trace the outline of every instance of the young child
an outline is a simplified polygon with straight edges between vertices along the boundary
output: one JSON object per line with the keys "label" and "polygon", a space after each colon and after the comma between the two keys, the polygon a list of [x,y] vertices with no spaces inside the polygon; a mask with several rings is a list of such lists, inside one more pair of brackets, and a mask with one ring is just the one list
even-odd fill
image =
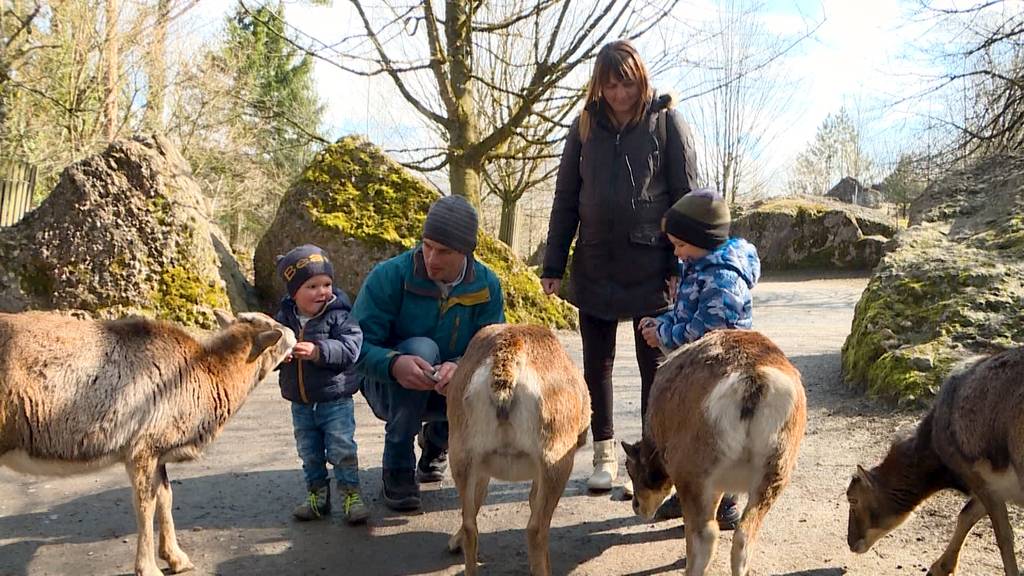
{"label": "young child", "polygon": [[294,330],[298,341],[289,360],[280,366],[281,395],[292,402],[292,419],[297,449],[302,462],[308,494],[304,502],[295,508],[293,514],[299,521],[325,518],[331,510],[331,502],[327,462],[332,464],[339,495],[343,498],[344,519],[351,524],[365,522],[369,513],[360,495],[353,401],[352,396],[358,385],[346,372],[357,360],[362,342],[362,333],[358,324],[351,316],[351,302],[343,291],[333,286],[333,268],[326,254],[317,246],[307,244],[295,248],[277,259],[277,272],[287,285],[288,295],[282,301],[275,319]]}
{"label": "young child", "polygon": [[[743,239],[729,237],[731,218],[727,202],[713,190],[702,188],[687,193],[667,211],[662,221],[663,230],[674,247],[674,252],[680,261],[680,277],[673,309],[655,318],[643,318],[639,324],[644,340],[651,346],[670,350],[698,339],[711,330],[733,328],[750,329],[752,325],[752,304],[751,291],[760,277],[760,261],[755,247]],[[725,495],[718,511],[718,519],[721,529],[733,529],[739,518],[734,495]],[[679,517],[678,498],[667,502],[658,513],[667,517]]]}

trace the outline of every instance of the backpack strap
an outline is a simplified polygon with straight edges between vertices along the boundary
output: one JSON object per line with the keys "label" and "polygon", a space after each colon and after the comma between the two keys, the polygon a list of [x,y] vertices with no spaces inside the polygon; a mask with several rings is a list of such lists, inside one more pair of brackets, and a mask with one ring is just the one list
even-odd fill
{"label": "backpack strap", "polygon": [[667,142],[667,119],[668,107],[659,111],[656,121],[656,136],[660,150],[664,150]]}

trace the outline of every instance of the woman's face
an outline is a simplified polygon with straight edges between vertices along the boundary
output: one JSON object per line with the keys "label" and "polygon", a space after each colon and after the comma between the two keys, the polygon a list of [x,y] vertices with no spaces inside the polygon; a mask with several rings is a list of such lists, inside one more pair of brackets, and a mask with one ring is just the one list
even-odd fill
{"label": "woman's face", "polygon": [[616,116],[628,116],[634,111],[640,96],[640,85],[635,81],[627,79],[617,79],[613,77],[602,87],[602,95],[608,105]]}

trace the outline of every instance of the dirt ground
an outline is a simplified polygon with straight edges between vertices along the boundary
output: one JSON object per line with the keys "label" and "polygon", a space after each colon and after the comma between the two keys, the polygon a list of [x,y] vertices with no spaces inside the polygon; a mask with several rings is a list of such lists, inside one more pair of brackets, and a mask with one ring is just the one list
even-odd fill
{"label": "dirt ground", "polygon": [[[362,481],[373,515],[367,527],[346,527],[337,511],[330,521],[300,525],[289,518],[291,509],[303,496],[302,478],[292,438],[289,412],[273,381],[260,386],[201,461],[171,466],[179,540],[201,574],[460,574],[462,558],[445,552],[447,536],[459,523],[458,499],[451,480],[424,487],[422,512],[409,515],[391,512],[379,502],[382,428],[359,396],[357,414]],[[769,515],[752,560],[753,574],[806,576],[923,574],[945,546],[962,499],[946,493],[924,505],[907,523],[862,556],[847,549],[845,488],[855,464],[876,464],[895,434],[911,429],[920,413],[894,410],[881,403],[865,400],[842,384],[839,373],[840,349],[850,327],[853,309],[867,281],[863,278],[821,279],[779,277],[766,279],[755,290],[755,327],[775,340],[803,373],[809,404],[808,428],[793,481]],[[0,469],[0,575],[89,574],[124,574],[132,572],[136,530],[125,472],[116,467],[87,477],[38,479]],[[635,517],[620,493],[589,495],[584,488],[592,454],[589,446],[577,453],[575,471],[554,516],[550,547],[555,574],[597,575],[682,573],[685,564],[682,520],[646,524]],[[479,519],[484,574],[526,574],[525,527],[528,517],[528,484],[494,482]],[[621,325],[615,379],[617,436],[631,441],[639,437],[639,383],[628,325]],[[960,575],[1001,574],[1001,565],[988,520],[981,522],[965,546]],[[728,574],[729,532],[720,539],[711,574]],[[560,337],[579,364],[579,335],[567,331]],[[1015,515],[1018,551],[1021,547],[1021,516]]]}

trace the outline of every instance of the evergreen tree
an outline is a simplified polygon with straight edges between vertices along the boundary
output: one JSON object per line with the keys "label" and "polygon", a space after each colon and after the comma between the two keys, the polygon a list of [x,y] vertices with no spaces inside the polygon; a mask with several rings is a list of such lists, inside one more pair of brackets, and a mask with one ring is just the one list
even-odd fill
{"label": "evergreen tree", "polygon": [[869,179],[873,170],[873,163],[861,146],[860,132],[842,107],[837,113],[828,115],[818,129],[814,139],[796,158],[789,186],[791,192],[801,194],[821,195],[826,193],[833,185],[844,177],[851,176],[862,182]]}

